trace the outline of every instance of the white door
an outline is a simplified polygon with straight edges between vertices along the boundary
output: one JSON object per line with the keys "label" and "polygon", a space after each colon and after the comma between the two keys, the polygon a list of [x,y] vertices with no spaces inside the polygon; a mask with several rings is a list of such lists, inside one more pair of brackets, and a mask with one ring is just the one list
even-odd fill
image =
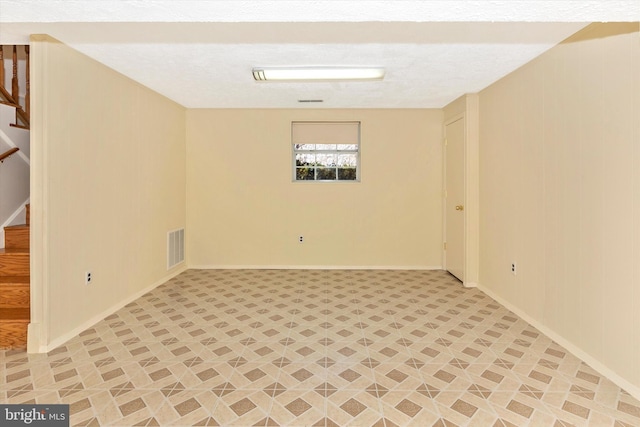
{"label": "white door", "polygon": [[445,260],[446,270],[462,281],[464,281],[463,273],[464,267],[464,140],[465,122],[464,117],[445,125],[445,134],[446,141],[445,150],[445,167],[446,171],[445,182],[446,189],[445,212],[445,239],[446,243]]}

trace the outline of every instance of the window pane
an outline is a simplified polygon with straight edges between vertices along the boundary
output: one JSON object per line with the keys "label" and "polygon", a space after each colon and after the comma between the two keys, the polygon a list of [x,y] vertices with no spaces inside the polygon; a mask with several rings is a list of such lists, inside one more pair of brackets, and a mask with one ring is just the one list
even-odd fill
{"label": "window pane", "polygon": [[315,161],[315,155],[313,154],[302,154],[298,153],[297,155],[296,153],[296,166],[305,166],[314,165]]}
{"label": "window pane", "polygon": [[315,147],[316,150],[328,150],[335,151],[336,149],[336,144],[316,144]]}
{"label": "window pane", "polygon": [[357,178],[356,169],[354,168],[338,168],[338,179],[341,180],[356,180]]}
{"label": "window pane", "polygon": [[296,168],[296,180],[314,180],[314,168],[304,167],[300,168]]}
{"label": "window pane", "polygon": [[294,181],[310,180],[331,181],[343,180],[348,181],[354,181],[358,180],[360,123],[356,122],[292,122],[292,133],[294,172]]}
{"label": "window pane", "polygon": [[339,154],[338,156],[338,160],[337,165],[340,167],[351,167],[355,168],[357,163],[357,155],[355,154]]}
{"label": "window pane", "polygon": [[336,180],[336,169],[334,168],[328,169],[330,168],[318,168],[317,171],[317,179],[320,180]]}
{"label": "window pane", "polygon": [[319,166],[330,167],[334,167],[336,166],[337,156],[334,154],[316,154],[316,164]]}

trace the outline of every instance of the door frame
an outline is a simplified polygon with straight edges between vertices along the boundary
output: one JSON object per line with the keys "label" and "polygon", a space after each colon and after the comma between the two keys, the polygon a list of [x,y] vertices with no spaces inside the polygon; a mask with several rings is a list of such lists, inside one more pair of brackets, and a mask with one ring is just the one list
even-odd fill
{"label": "door frame", "polygon": [[480,186],[479,181],[479,99],[478,94],[467,94],[448,105],[454,105],[459,101],[463,101],[463,108],[456,114],[445,116],[443,123],[443,172],[442,210],[443,214],[443,239],[442,254],[443,266],[446,266],[446,251],[443,246],[446,241],[446,149],[445,145],[446,131],[446,126],[462,118],[465,120],[464,141],[464,195],[463,202],[464,228],[463,233],[464,237],[463,260],[463,286],[468,287],[477,287],[479,280],[479,252],[480,244],[479,216],[480,212],[479,193]]}
{"label": "door frame", "polygon": [[[451,274],[447,260],[447,250],[444,245],[448,243],[447,229],[448,221],[448,182],[447,178],[448,174],[448,142],[447,127],[461,120],[463,121],[463,162],[466,163],[465,155],[466,149],[466,117],[465,113],[460,113],[446,120],[443,125],[443,197],[443,264],[444,269]],[[463,210],[462,250],[462,279],[456,277],[464,284],[466,275],[465,266],[466,253],[465,249],[466,245],[466,212]],[[466,168],[463,164],[463,175],[462,179],[463,187],[463,192],[462,197],[463,205],[466,205]]]}

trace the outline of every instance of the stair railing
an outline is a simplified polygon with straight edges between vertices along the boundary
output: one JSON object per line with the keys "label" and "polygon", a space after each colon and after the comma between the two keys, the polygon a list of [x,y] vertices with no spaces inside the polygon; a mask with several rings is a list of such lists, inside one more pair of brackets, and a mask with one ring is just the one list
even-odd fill
{"label": "stair railing", "polygon": [[11,88],[11,93],[5,88],[4,47],[0,45],[0,103],[14,107],[16,112],[15,119],[15,123],[10,124],[11,126],[24,129],[29,129],[30,121],[30,91],[29,70],[30,66],[29,51],[29,46],[24,46],[26,57],[25,56],[26,64],[25,69],[26,71],[24,80],[25,84],[25,91],[24,106],[20,104],[20,79],[18,73],[18,46],[12,45],[12,65]]}
{"label": "stair railing", "polygon": [[0,155],[0,163],[3,163],[6,158],[7,158],[18,151],[19,151],[19,148],[15,147],[14,147],[1,154]]}

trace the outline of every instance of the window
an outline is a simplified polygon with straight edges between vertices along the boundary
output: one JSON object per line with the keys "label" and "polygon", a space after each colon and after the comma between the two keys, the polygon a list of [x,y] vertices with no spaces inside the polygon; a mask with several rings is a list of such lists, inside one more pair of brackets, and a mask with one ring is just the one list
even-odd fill
{"label": "window", "polygon": [[359,181],[359,154],[360,122],[292,122],[293,168],[293,181]]}

